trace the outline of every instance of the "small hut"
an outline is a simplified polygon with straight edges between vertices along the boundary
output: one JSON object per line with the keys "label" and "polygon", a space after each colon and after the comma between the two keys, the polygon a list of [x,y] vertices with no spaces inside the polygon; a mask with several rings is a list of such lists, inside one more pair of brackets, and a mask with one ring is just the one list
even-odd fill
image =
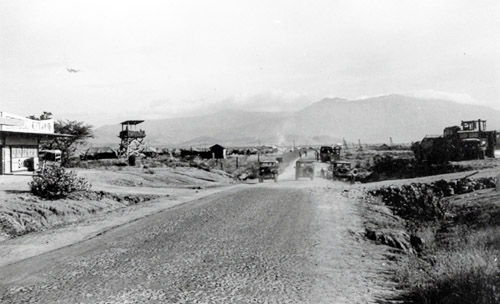
{"label": "small hut", "polygon": [[226,158],[227,150],[226,148],[218,144],[215,144],[209,148],[213,158],[218,159],[224,159]]}
{"label": "small hut", "polygon": [[85,153],[82,157],[83,160],[89,160],[108,159],[114,159],[118,158],[117,152],[110,147],[90,147]]}

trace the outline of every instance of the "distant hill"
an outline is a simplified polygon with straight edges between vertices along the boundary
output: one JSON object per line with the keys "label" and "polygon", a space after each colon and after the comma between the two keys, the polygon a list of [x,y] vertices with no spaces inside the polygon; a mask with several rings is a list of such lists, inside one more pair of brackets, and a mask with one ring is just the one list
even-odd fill
{"label": "distant hill", "polygon": [[[229,146],[238,146],[264,144],[290,144],[294,141],[301,145],[331,144],[341,142],[343,138],[351,142],[360,140],[364,143],[387,143],[390,136],[395,143],[404,143],[421,140],[427,134],[441,134],[445,126],[460,125],[461,120],[485,119],[489,130],[500,130],[500,112],[487,107],[463,104],[442,100],[420,99],[398,95],[390,95],[361,100],[331,99],[324,99],[294,113],[274,112],[252,112],[228,110],[205,116],[157,120],[148,120],[140,126],[146,131],[148,143],[152,145],[177,146],[207,146],[217,143]],[[118,144],[119,125],[111,125],[96,129],[94,143],[99,144]]]}
{"label": "distant hill", "polygon": [[[251,112],[230,110],[227,110],[203,116],[153,120],[148,120],[137,126],[146,131],[146,141],[151,145],[159,145],[174,146],[181,145],[186,142],[186,146],[195,144],[202,145],[209,145],[213,144],[215,140],[225,140],[239,137],[238,135],[234,135],[241,126],[255,124],[259,124],[270,119],[278,119],[288,114],[283,113]],[[94,131],[95,137],[91,142],[95,144],[113,144],[118,145],[120,141],[118,137],[121,126],[118,124],[114,125],[109,125],[98,128]],[[232,138],[227,138],[227,133],[232,134]]]}
{"label": "distant hill", "polygon": [[298,134],[324,134],[341,136],[352,141],[359,139],[363,142],[377,143],[387,142],[391,136],[395,142],[406,142],[417,141],[429,134],[442,134],[444,127],[461,124],[461,120],[487,119],[488,130],[500,129],[500,112],[487,107],[461,104],[443,100],[426,100],[397,95],[391,95],[367,99],[352,101],[341,99],[324,99],[294,114],[295,128],[304,132]]}

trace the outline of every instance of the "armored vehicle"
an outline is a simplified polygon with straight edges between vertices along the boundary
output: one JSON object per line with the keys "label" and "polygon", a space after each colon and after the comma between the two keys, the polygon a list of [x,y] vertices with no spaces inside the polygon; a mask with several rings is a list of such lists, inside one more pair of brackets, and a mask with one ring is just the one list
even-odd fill
{"label": "armored vehicle", "polygon": [[314,161],[312,160],[298,160],[295,167],[296,169],[295,179],[297,180],[302,177],[309,177],[312,181],[314,178]]}
{"label": "armored vehicle", "polygon": [[279,162],[277,161],[261,161],[259,165],[259,175],[258,173],[259,182],[262,182],[266,179],[272,179],[276,182],[278,181],[279,167]]}

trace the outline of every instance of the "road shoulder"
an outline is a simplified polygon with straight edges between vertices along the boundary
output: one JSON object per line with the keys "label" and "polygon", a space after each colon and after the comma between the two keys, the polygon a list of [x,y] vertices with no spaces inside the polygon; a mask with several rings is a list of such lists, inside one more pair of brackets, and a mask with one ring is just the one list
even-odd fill
{"label": "road shoulder", "polygon": [[387,264],[387,248],[370,243],[363,238],[364,231],[363,220],[361,210],[362,206],[358,196],[359,192],[355,187],[336,182],[331,185],[311,190],[317,203],[316,226],[316,243],[315,258],[317,265],[315,272],[316,279],[312,293],[312,302],[319,303],[373,303],[393,293],[393,287],[388,278],[385,274],[389,272],[391,266]]}
{"label": "road shoulder", "polygon": [[14,238],[4,240],[0,242],[0,267],[10,264],[51,251],[85,241],[117,227],[124,225],[186,203],[194,201],[210,195],[245,187],[244,183],[234,185],[189,191],[177,196],[163,197],[137,205],[129,206],[91,217],[75,223],[38,232],[35,232]]}

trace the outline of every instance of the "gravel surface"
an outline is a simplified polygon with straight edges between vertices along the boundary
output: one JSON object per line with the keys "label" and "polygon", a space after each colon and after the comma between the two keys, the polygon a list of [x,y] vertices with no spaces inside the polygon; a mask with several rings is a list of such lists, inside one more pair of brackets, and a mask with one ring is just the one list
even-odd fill
{"label": "gravel surface", "polygon": [[383,284],[384,277],[381,273],[388,272],[383,248],[371,244],[359,238],[363,227],[356,199],[347,195],[345,189],[352,187],[319,179],[314,181],[267,183],[220,193],[178,206],[109,231],[92,239],[0,268],[0,303],[372,303],[383,294],[390,294],[392,287]]}
{"label": "gravel surface", "polygon": [[153,216],[107,233],[101,237],[9,266],[1,270],[0,299],[2,303],[142,303],[146,302],[207,303],[303,302],[308,296],[312,283],[311,276],[306,275],[311,266],[310,225],[314,210],[311,206],[311,197],[302,191],[259,188],[218,195]]}

